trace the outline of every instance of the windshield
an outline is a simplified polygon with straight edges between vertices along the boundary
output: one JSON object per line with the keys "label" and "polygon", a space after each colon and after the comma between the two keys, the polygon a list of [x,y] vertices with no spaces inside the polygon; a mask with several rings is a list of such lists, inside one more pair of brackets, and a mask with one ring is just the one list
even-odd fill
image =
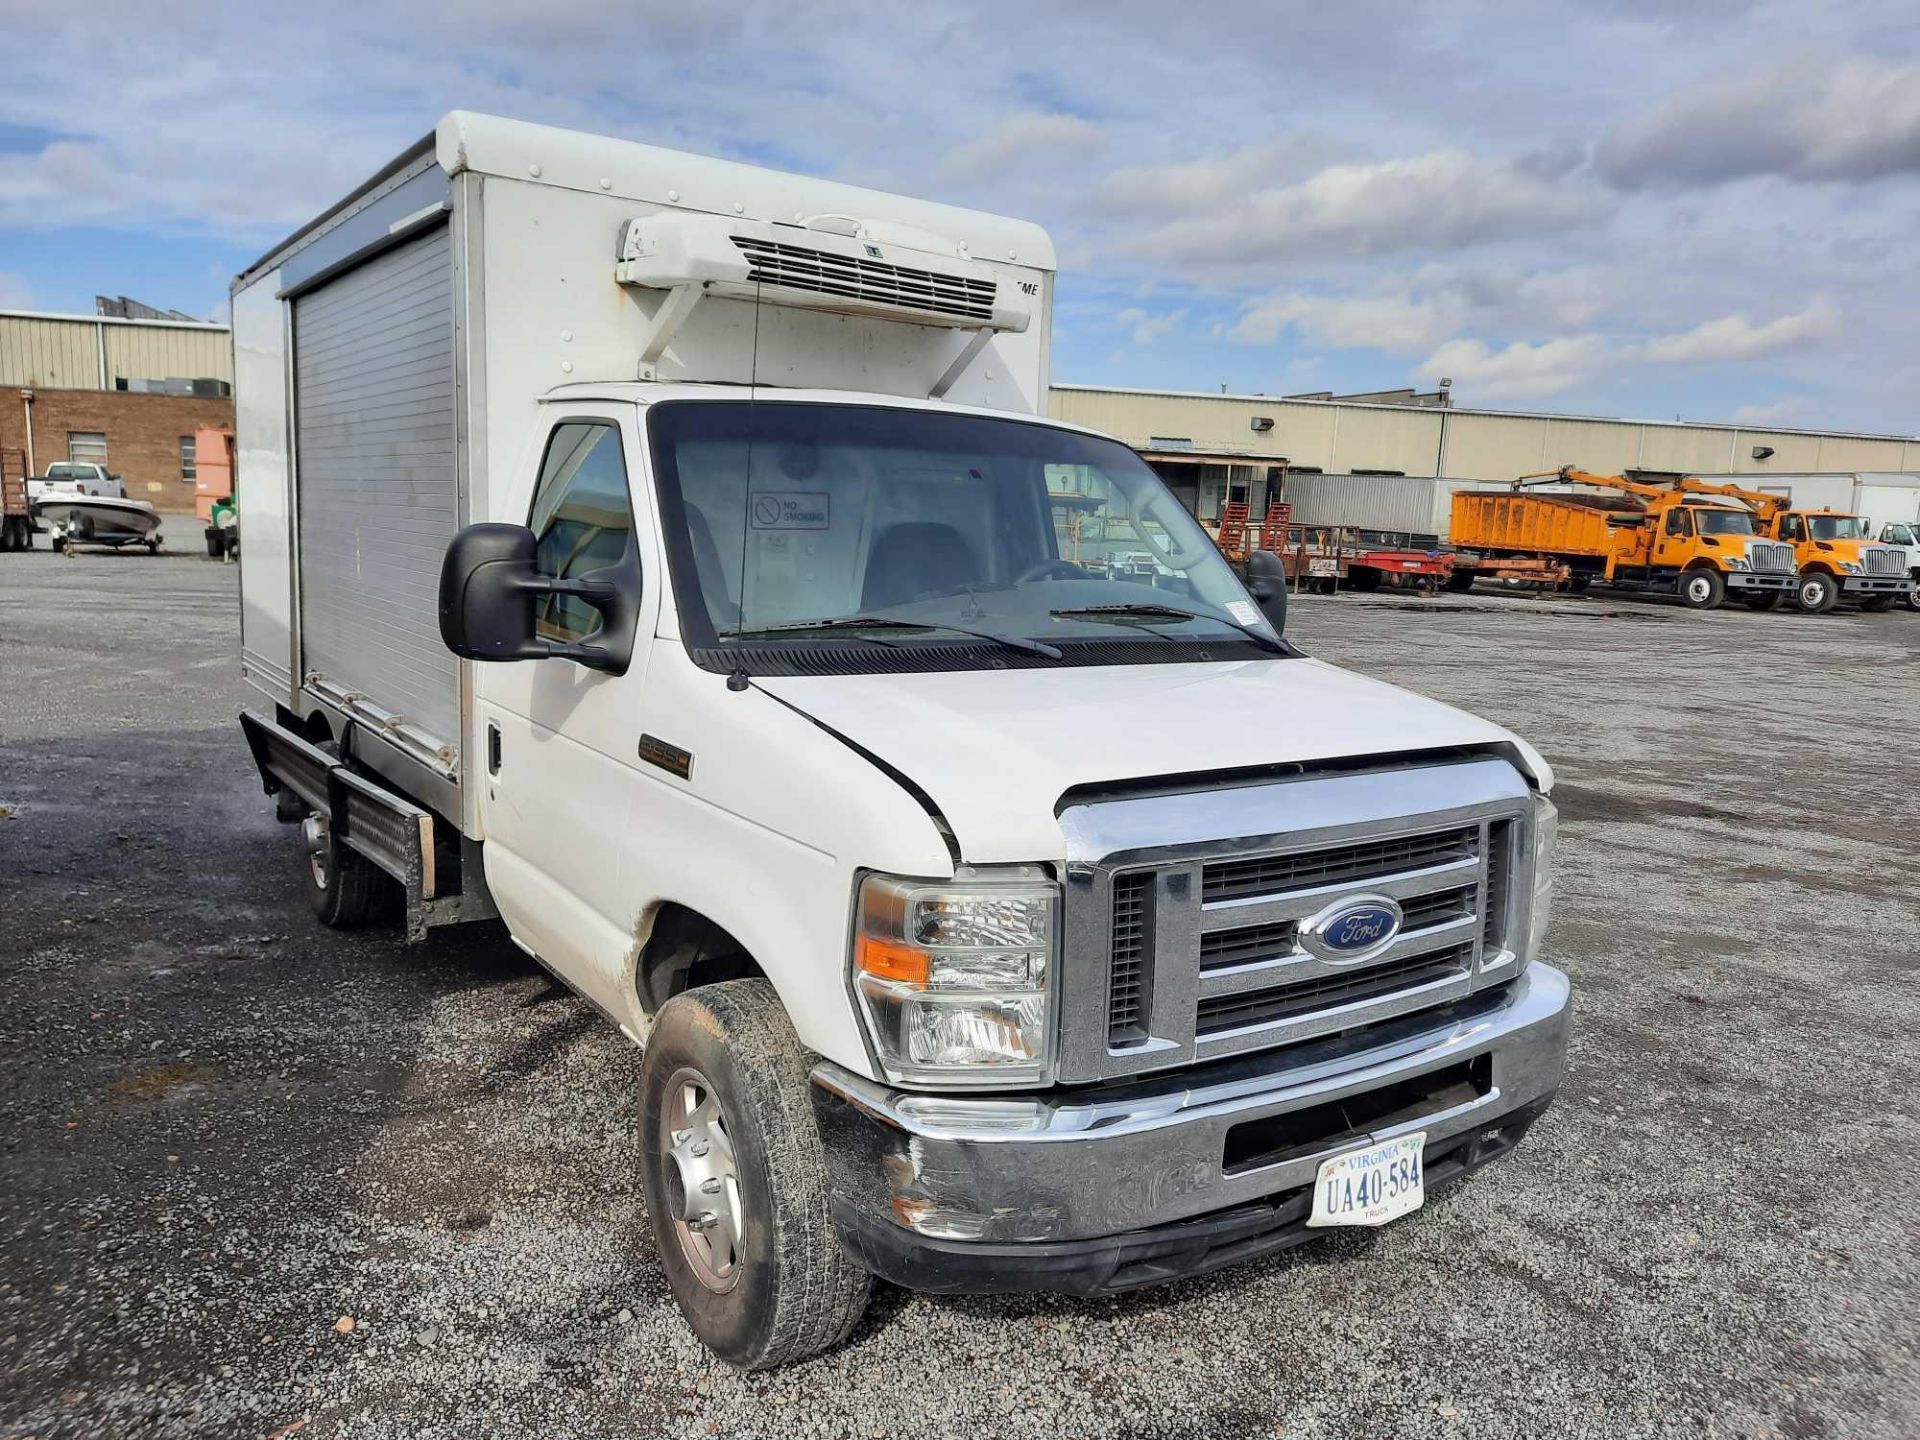
{"label": "windshield", "polygon": [[1821,540],[1850,539],[1867,539],[1867,522],[1860,517],[1816,514],[1807,517],[1813,538]]}
{"label": "windshield", "polygon": [[68,462],[54,462],[47,468],[46,477],[50,479],[89,479],[96,478],[97,472],[93,465]]}
{"label": "windshield", "polygon": [[1694,512],[1700,534],[1715,534],[1750,535],[1756,533],[1752,516],[1745,512],[1697,507]]}
{"label": "windshield", "polygon": [[[893,650],[962,640],[1006,650],[1008,637],[1074,663],[1092,663],[1084,642],[1102,642],[1102,658],[1121,663],[1190,658],[1233,658],[1275,651],[1271,631],[1210,539],[1139,457],[1117,442],[1029,422],[901,408],[785,402],[666,402],[650,409],[649,430],[684,632],[694,647],[786,642]],[[979,664],[1009,663],[997,653]]]}

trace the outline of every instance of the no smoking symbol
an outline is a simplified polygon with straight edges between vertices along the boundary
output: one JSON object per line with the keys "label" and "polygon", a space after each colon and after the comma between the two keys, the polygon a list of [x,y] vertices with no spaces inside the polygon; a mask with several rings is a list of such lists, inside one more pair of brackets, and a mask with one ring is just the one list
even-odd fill
{"label": "no smoking symbol", "polygon": [[776,497],[762,496],[755,499],[753,511],[756,522],[763,526],[770,526],[779,523],[783,513],[783,503]]}

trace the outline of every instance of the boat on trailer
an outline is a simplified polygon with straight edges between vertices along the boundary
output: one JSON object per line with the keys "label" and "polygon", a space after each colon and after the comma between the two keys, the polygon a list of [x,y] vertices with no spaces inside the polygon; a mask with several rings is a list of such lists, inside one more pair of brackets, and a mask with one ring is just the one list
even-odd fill
{"label": "boat on trailer", "polygon": [[52,533],[54,549],[70,551],[76,543],[118,548],[143,543],[151,553],[159,552],[161,515],[149,502],[110,496],[63,492],[46,494],[32,502],[35,519]]}

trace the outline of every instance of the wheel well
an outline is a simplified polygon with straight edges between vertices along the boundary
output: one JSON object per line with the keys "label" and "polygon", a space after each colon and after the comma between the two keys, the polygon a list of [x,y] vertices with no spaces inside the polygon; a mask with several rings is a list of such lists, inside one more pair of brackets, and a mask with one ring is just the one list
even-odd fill
{"label": "wheel well", "polygon": [[643,1008],[655,1013],[672,996],[696,987],[735,979],[765,977],[761,969],[744,947],[725,928],[696,911],[673,901],[660,905],[636,966],[635,987]]}

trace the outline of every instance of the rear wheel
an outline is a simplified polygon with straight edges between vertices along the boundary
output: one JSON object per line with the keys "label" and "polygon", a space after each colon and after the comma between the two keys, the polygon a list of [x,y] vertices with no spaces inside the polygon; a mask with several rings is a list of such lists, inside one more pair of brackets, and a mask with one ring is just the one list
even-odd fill
{"label": "rear wheel", "polygon": [[822,1353],[846,1339],[866,1306],[870,1278],[840,1248],[830,1215],[832,1188],[809,1094],[809,1062],[769,982],[752,978],[703,986],[677,995],[661,1008],[643,1056],[641,1074],[642,1180],[654,1243],[677,1304],[698,1338],[725,1361],[744,1369],[771,1368]]}
{"label": "rear wheel", "polygon": [[1817,614],[1830,611],[1838,601],[1840,594],[1839,584],[1834,576],[1821,572],[1808,572],[1800,576],[1796,589],[1796,599],[1801,609],[1806,613]]}
{"label": "rear wheel", "polygon": [[1446,590],[1451,593],[1466,593],[1472,589],[1475,577],[1471,570],[1456,570],[1448,574],[1444,582]]}
{"label": "rear wheel", "polygon": [[303,822],[302,835],[309,855],[306,888],[309,903],[317,918],[330,928],[351,928],[375,918],[381,913],[390,894],[391,879],[363,856],[340,843],[331,835],[329,823],[321,816],[311,815]]}
{"label": "rear wheel", "polygon": [[1700,610],[1710,610],[1719,607],[1725,597],[1725,579],[1717,570],[1703,568],[1686,572],[1681,579],[1680,594],[1683,601],[1688,607]]}
{"label": "rear wheel", "polygon": [[1883,613],[1891,609],[1896,597],[1892,595],[1876,595],[1861,601],[1861,610],[1872,613]]}
{"label": "rear wheel", "polygon": [[1590,589],[1594,578],[1591,573],[1581,572],[1574,572],[1568,582],[1570,591],[1577,594],[1585,593]]}
{"label": "rear wheel", "polygon": [[1759,591],[1750,593],[1745,598],[1745,604],[1751,609],[1757,611],[1770,611],[1776,609],[1783,597],[1779,591]]}

